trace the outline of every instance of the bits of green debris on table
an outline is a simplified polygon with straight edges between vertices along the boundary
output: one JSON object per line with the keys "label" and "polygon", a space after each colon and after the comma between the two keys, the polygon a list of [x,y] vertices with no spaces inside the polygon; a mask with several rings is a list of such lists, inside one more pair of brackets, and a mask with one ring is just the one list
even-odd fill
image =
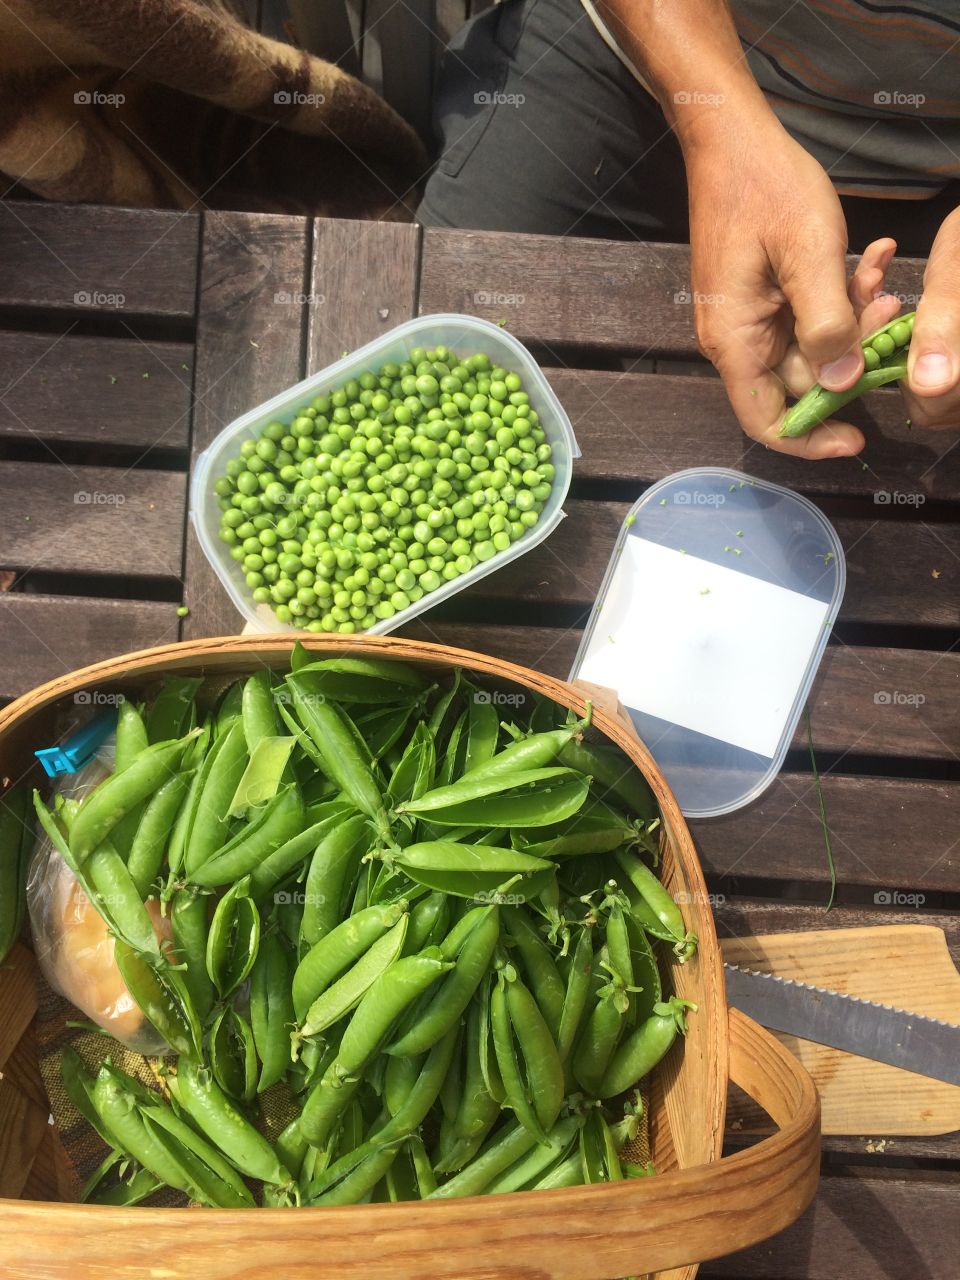
{"label": "bits of green debris on table", "polygon": [[189,616],[190,610],[188,606],[183,605],[178,607],[176,611],[177,616],[183,618]]}

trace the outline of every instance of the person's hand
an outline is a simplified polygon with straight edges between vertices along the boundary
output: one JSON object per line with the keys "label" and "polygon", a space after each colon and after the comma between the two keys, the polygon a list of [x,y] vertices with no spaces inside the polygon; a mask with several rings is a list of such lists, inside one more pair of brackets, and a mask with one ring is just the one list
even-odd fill
{"label": "person's hand", "polygon": [[960,428],[960,277],[960,208],[944,220],[932,247],[924,276],[923,294],[919,304],[910,347],[907,383],[900,383],[912,424],[929,428]]}
{"label": "person's hand", "polygon": [[[830,390],[847,390],[864,371],[857,311],[848,294],[845,261],[847,230],[838,197],[824,169],[771,117],[710,134],[710,145],[685,147],[690,204],[690,232],[696,332],[700,348],[719,370],[736,415],[748,436],[781,451],[816,459],[857,454],[865,443],[861,431],[849,424],[829,420],[798,439],[778,438],[786,407],[783,376],[794,390],[801,370]],[[960,329],[960,309],[953,309],[953,323]]]}

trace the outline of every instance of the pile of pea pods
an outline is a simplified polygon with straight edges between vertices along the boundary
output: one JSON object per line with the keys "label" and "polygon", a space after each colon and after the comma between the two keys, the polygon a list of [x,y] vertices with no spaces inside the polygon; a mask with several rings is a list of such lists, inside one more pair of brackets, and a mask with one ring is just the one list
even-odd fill
{"label": "pile of pea pods", "polygon": [[[320,1205],[440,1198],[611,1181],[653,1172],[628,1156],[643,1106],[637,1085],[685,1031],[686,1003],[663,989],[657,950],[686,959],[697,945],[656,873],[660,825],[653,796],[637,769],[618,749],[586,740],[589,723],[540,695],[492,694],[465,674],[367,656],[319,658],[297,645],[287,675],[262,669],[230,686],[213,707],[201,679],[171,675],[147,708],[125,700],[118,716],[115,771],[81,800],[34,801],[43,829],[110,926],[121,973],[137,1006],[170,1046],[155,1091],[107,1061],[94,1076],[69,1048],[61,1061],[67,1094],[110,1149],[82,1193],[90,1203],[137,1204],[165,1185],[212,1206]],[[162,905],[161,929],[145,904],[153,897]]]}

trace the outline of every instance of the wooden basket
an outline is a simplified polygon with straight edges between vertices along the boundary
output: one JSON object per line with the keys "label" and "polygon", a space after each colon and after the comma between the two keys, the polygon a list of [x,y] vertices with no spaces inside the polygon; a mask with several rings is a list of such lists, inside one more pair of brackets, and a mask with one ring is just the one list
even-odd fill
{"label": "wooden basket", "polygon": [[[659,1176],[614,1184],[463,1200],[290,1210],[123,1209],[23,1199],[0,1199],[0,1255],[23,1278],[108,1275],[114,1280],[141,1280],[152,1273],[170,1280],[228,1280],[277,1274],[288,1280],[366,1280],[387,1270],[392,1280],[462,1280],[466,1277],[593,1280],[655,1272],[661,1280],[692,1280],[698,1262],[738,1250],[782,1230],[799,1216],[815,1194],[819,1167],[819,1103],[812,1081],[796,1060],[758,1025],[726,1006],[721,956],[695,847],[672,793],[627,720],[597,708],[593,725],[634,760],[655,792],[664,820],[663,878],[701,942],[695,957],[672,971],[675,992],[698,1003],[688,1036],[657,1071],[650,1109],[651,1148]],[[166,671],[231,675],[288,664],[294,636],[256,636],[195,640],[118,657],[51,680],[0,711],[0,772],[16,779],[51,724],[57,702],[82,690],[137,692]],[[48,1166],[56,1159],[54,1131],[36,1124],[38,1080],[3,1066],[30,1011],[29,952],[21,947],[9,972],[0,973],[0,1072],[0,1185],[31,1194],[26,1172],[35,1157]],[[474,653],[405,639],[315,637],[304,643],[327,654],[365,651],[445,669],[458,664],[491,681],[537,691],[582,714],[584,691],[530,670]],[[780,1128],[772,1137],[722,1160],[721,1151],[728,1080],[736,1083],[766,1110]],[[21,1093],[30,1107],[16,1105]]]}

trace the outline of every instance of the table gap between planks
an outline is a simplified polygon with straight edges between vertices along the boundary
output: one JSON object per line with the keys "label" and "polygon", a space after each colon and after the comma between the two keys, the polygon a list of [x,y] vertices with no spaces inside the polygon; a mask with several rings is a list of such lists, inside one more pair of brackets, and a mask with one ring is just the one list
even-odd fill
{"label": "table gap between planks", "polygon": [[[0,696],[8,700],[41,680],[111,654],[189,636],[234,633],[241,623],[201,553],[186,519],[188,466],[234,416],[418,312],[463,311],[500,322],[534,349],[569,414],[584,455],[575,468],[567,519],[544,545],[405,628],[409,634],[475,648],[565,677],[625,512],[646,486],[670,472],[700,464],[730,466],[806,493],[834,520],[847,554],[849,588],[809,704],[840,883],[838,908],[826,917],[827,864],[805,734],[798,734],[781,777],[755,805],[729,818],[693,824],[724,934],[909,921],[939,924],[960,959],[957,828],[960,775],[960,670],[957,593],[960,576],[960,453],[954,436],[910,432],[895,391],[880,392],[852,413],[869,437],[864,458],[811,465],[766,451],[743,438],[717,381],[696,357],[689,304],[689,254],[685,247],[428,230],[414,226],[229,213],[184,214],[21,203],[0,204],[0,436],[1,570]],[[960,1135],[895,1140],[878,1156],[858,1137],[829,1139],[818,1202],[794,1228],[767,1244],[704,1266],[704,1276],[831,1280],[841,1271],[853,1279],[900,1275],[908,1258],[915,1273],[936,1280],[951,1275],[950,1222],[960,1184]],[[891,288],[917,293],[922,263],[897,262]],[[894,891],[925,896],[919,910],[878,906]],[[39,1165],[26,1184],[31,1195],[48,1195],[51,1179]]]}

